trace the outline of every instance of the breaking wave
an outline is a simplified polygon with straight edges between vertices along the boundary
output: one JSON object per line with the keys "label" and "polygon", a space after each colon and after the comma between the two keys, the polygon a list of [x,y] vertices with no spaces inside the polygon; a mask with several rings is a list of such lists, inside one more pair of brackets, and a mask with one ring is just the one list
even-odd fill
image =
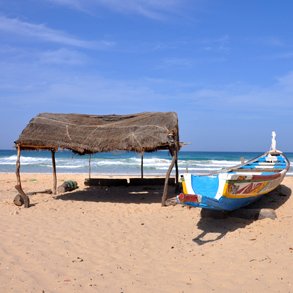
{"label": "breaking wave", "polygon": [[[179,159],[178,164],[179,172],[182,173],[187,171],[191,173],[210,173],[225,168],[231,167],[239,164],[241,155],[247,160],[256,156],[256,154],[250,153],[240,154],[236,153],[217,153],[183,152],[183,155]],[[93,173],[136,174],[140,173],[141,163],[141,158],[139,154],[133,153],[125,153],[111,153],[94,155],[91,159],[91,169]],[[39,172],[48,173],[52,171],[52,162],[50,152],[23,152],[21,159],[21,168],[22,172]],[[75,173],[77,172],[84,173],[88,172],[89,166],[89,156],[83,156],[73,155],[69,152],[56,152],[56,161],[57,171],[62,173]],[[167,152],[155,152],[157,153],[145,154],[143,159],[144,173],[148,174],[165,174],[171,162],[171,158]],[[0,172],[14,172],[17,157],[14,150],[8,151],[4,151],[0,150]],[[287,175],[293,176],[292,166]],[[293,165],[293,155],[290,154],[291,166]]]}

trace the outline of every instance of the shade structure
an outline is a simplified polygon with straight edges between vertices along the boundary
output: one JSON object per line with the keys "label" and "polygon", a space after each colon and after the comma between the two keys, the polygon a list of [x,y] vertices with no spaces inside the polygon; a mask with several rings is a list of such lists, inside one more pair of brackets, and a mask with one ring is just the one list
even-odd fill
{"label": "shade structure", "polygon": [[[171,165],[167,173],[162,201],[163,206],[165,203],[167,192],[167,184],[170,174],[175,162],[176,170],[176,182],[178,181],[177,154],[180,147],[179,140],[179,135],[178,118],[176,112],[146,112],[142,113],[125,115],[99,115],[77,114],[42,113],[33,118],[23,130],[19,137],[15,142],[19,154],[21,150],[51,150],[52,152],[54,183],[54,190],[56,194],[56,176],[55,157],[54,153],[60,148],[70,150],[81,155],[97,153],[97,152],[126,151],[133,151],[142,153],[168,149],[173,157]],[[19,157],[17,163],[17,181],[18,189],[22,190],[20,181],[19,170]]]}
{"label": "shade structure", "polygon": [[142,152],[148,152],[163,149],[170,149],[171,145],[179,141],[178,124],[177,114],[173,112],[148,112],[130,115],[95,115],[73,114],[42,113],[33,118],[22,132],[19,138],[15,143],[23,149],[57,149],[59,148],[68,149],[80,154],[87,154],[99,152],[106,152],[120,150]]}

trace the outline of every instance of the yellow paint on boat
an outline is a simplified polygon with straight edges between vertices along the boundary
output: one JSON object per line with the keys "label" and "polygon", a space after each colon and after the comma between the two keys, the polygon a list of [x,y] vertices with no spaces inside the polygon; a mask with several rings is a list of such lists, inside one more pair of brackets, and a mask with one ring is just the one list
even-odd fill
{"label": "yellow paint on boat", "polygon": [[223,196],[227,197],[228,198],[234,198],[232,199],[238,198],[257,197],[261,195],[265,194],[271,191],[276,188],[277,184],[271,184],[271,182],[267,181],[263,182],[252,182],[249,184],[245,186],[241,185],[237,186],[236,184],[230,182],[226,182],[223,191]]}
{"label": "yellow paint on boat", "polygon": [[188,194],[185,181],[184,178],[181,183],[182,183],[182,187],[183,191],[184,194]]}

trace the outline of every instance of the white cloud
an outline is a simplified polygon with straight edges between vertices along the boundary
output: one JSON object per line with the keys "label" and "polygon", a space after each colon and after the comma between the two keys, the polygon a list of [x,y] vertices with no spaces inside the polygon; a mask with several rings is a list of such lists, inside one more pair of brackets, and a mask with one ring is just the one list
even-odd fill
{"label": "white cloud", "polygon": [[90,12],[92,8],[102,6],[111,10],[122,13],[131,14],[135,14],[143,16],[148,18],[161,20],[165,18],[166,15],[171,14],[177,14],[180,9],[185,6],[188,0],[124,0],[47,0],[47,1],[66,6],[71,8]]}
{"label": "white cloud", "polygon": [[[9,113],[11,121],[17,121],[19,128],[27,121],[19,123],[19,117],[25,116],[27,120],[40,112],[50,112],[107,114],[114,113],[118,114],[148,111],[176,111],[179,117],[182,136],[182,140],[195,142],[193,146],[200,148],[200,141],[210,141],[211,146],[215,140],[206,135],[209,131],[219,133],[219,129],[225,129],[223,139],[231,139],[228,133],[233,133],[233,139],[241,140],[243,131],[247,135],[267,132],[275,129],[280,133],[285,131],[289,132],[288,127],[292,120],[293,106],[292,101],[293,73],[289,73],[280,77],[271,85],[267,87],[257,87],[237,83],[229,85],[210,86],[200,85],[189,80],[185,83],[161,79],[110,79],[98,74],[97,71],[85,73],[78,69],[56,66],[46,66],[46,64],[25,62],[7,63],[1,58],[0,63],[0,100],[5,106],[1,113]],[[196,132],[190,132],[190,125],[196,128]],[[6,120],[0,116],[0,120],[4,126]],[[17,132],[10,134],[17,138]],[[58,51],[54,52],[58,57]],[[289,135],[285,133],[281,136]]]}
{"label": "white cloud", "polygon": [[65,67],[60,72],[59,67],[49,66],[44,63],[62,64],[62,57],[65,65],[78,65],[83,62],[83,56],[77,52],[64,49],[53,51],[48,51],[42,54],[42,63],[35,62],[30,64],[26,61],[6,64],[2,61],[0,65],[3,70],[0,73],[0,84],[1,94],[0,99],[8,99],[21,102],[25,100],[29,104],[46,108],[49,100],[51,105],[69,104],[70,108],[83,109],[90,112],[92,106],[106,110],[113,109],[116,113],[119,109],[131,112],[160,109],[177,110],[186,115],[194,115],[206,119],[207,113],[214,113],[219,116],[230,116],[245,117],[249,111],[253,116],[266,117],[270,113],[275,116],[286,115],[292,112],[293,72],[278,78],[270,87],[257,87],[237,83],[229,85],[207,86],[189,81],[182,83],[170,80],[146,78],[147,79],[118,80],[105,78],[96,71],[85,73]]}
{"label": "white cloud", "polygon": [[[205,120],[207,116],[212,115],[224,119],[233,117],[238,120],[246,120],[250,117],[256,117],[260,120],[263,119],[277,122],[275,124],[280,124],[283,119],[288,119],[293,117],[293,105],[292,101],[293,87],[293,72],[289,73],[281,77],[275,78],[275,82],[268,86],[256,86],[248,84],[238,83],[213,86],[198,85],[193,87],[183,88],[179,91],[177,95],[184,102],[179,106],[188,105],[185,110],[187,115],[193,115],[201,119]],[[173,94],[170,99],[176,96]]]}
{"label": "white cloud", "polygon": [[9,18],[4,16],[0,16],[0,31],[11,34],[18,35],[22,36],[26,38],[30,38],[30,41],[37,39],[42,41],[56,43],[64,45],[82,48],[93,49],[101,49],[113,46],[114,44],[113,42],[103,41],[95,42],[82,40],[73,36],[69,35],[64,32],[57,30],[52,29],[43,24],[35,24],[27,22],[14,18]]}
{"label": "white cloud", "polygon": [[[79,0],[47,0],[47,1],[56,3],[57,4],[68,6],[70,6],[74,8],[79,8],[80,6],[81,1]],[[88,2],[85,0],[84,3]]]}

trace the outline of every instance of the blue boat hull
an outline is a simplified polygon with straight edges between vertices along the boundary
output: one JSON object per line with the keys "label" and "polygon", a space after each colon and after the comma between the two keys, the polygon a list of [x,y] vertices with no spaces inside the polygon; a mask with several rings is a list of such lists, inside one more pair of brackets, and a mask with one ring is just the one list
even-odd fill
{"label": "blue boat hull", "polygon": [[261,156],[240,165],[227,169],[217,173],[203,176],[201,175],[183,174],[181,177],[182,188],[183,192],[177,196],[177,202],[185,205],[207,209],[226,211],[232,211],[248,205],[258,200],[263,195],[275,189],[282,181],[290,166],[289,162],[285,155],[279,151],[270,151]]}

